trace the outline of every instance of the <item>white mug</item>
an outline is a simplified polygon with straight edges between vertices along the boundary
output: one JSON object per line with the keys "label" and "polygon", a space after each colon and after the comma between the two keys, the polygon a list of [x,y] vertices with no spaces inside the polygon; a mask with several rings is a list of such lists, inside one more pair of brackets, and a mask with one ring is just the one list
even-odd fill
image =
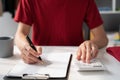
{"label": "white mug", "polygon": [[4,36],[0,37],[0,58],[5,58],[13,56],[14,42],[13,37],[7,36]]}

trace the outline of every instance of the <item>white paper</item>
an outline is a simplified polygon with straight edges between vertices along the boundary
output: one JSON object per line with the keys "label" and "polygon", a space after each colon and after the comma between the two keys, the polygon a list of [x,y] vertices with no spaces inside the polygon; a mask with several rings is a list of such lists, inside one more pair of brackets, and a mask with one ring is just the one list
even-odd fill
{"label": "white paper", "polygon": [[42,57],[41,55],[43,62],[44,60],[44,64],[36,63],[38,64],[27,64],[25,63],[21,60],[8,74],[8,75],[21,76],[24,74],[48,74],[51,76],[49,77],[57,78],[62,77],[66,77],[67,71],[69,65],[68,65],[69,63],[71,54],[69,53],[47,53],[45,54],[46,53],[42,54]]}

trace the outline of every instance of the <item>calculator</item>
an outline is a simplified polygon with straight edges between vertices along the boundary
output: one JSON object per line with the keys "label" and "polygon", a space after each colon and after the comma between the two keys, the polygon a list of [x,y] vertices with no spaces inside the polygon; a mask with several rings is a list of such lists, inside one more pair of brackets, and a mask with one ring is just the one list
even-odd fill
{"label": "calculator", "polygon": [[93,59],[89,62],[91,63],[85,63],[82,61],[77,61],[76,64],[78,68],[78,71],[104,71],[105,69],[105,67],[102,62],[98,59]]}

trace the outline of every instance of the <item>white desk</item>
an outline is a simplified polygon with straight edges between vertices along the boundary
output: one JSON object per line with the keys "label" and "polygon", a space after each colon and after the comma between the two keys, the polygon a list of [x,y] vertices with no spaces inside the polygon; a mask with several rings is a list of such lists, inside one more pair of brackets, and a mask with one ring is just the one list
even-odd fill
{"label": "white desk", "polygon": [[[43,49],[43,53],[46,52],[68,52],[73,53],[73,57],[70,69],[69,77],[68,80],[120,80],[120,63],[115,59],[111,56],[105,52],[105,49],[100,50],[100,52],[98,56],[106,67],[107,69],[106,71],[92,72],[78,72],[76,68],[76,64],[75,66],[74,62],[76,54],[77,47],[50,47],[44,46]],[[9,69],[10,71],[12,67],[13,68],[16,63],[20,60],[19,52],[15,46],[14,56],[10,58],[0,58],[0,76],[1,76],[0,80],[2,80],[2,78],[7,72],[8,74]]]}

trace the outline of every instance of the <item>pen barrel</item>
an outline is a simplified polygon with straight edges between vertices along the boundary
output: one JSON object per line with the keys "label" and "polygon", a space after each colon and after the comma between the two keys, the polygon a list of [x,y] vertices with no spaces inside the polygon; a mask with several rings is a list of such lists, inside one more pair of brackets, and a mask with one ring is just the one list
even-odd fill
{"label": "pen barrel", "polygon": [[[28,42],[32,49],[34,49],[37,53],[37,50],[28,36],[26,38]],[[40,60],[42,60],[40,56],[37,58]]]}
{"label": "pen barrel", "polygon": [[31,48],[32,47],[36,52],[37,50],[33,44],[30,44]]}

